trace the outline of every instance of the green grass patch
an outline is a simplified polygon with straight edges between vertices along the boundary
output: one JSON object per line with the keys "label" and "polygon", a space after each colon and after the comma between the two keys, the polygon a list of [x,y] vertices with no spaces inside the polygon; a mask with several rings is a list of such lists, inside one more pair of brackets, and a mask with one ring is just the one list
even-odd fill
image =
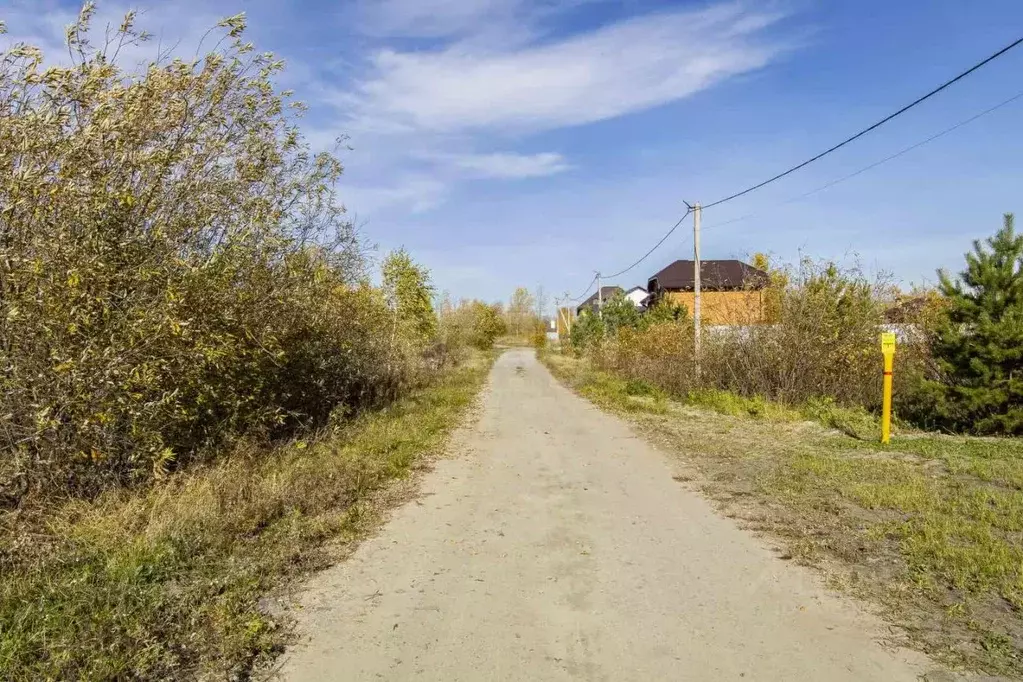
{"label": "green grass patch", "polygon": [[862,440],[879,437],[880,423],[876,416],[861,408],[852,408],[839,405],[830,399],[816,398],[794,407],[759,396],[747,397],[728,391],[713,389],[703,389],[690,392],[681,398],[681,402],[693,406],[712,410],[724,415],[752,418],[778,422],[793,422],[803,420],[814,421],[828,428],[836,429],[849,436]]}
{"label": "green grass patch", "polygon": [[665,414],[669,408],[667,394],[646,382],[634,379],[627,380],[618,378],[603,372],[593,370],[583,365],[579,360],[556,353],[544,352],[538,355],[553,373],[569,383],[583,395],[595,403],[608,409],[637,413]]}
{"label": "green grass patch", "polygon": [[799,413],[805,418],[819,423],[829,428],[837,429],[846,435],[861,440],[880,439],[880,419],[863,408],[846,407],[836,404],[833,400],[822,398],[816,398],[806,401],[799,409]]}
{"label": "green grass patch", "polygon": [[1023,489],[1023,440],[1008,438],[988,438],[953,436],[930,434],[908,434],[903,437],[895,438],[889,446],[891,450],[914,454],[918,456],[942,462],[952,474],[968,474],[986,482],[992,483],[1018,491]]}
{"label": "green grass patch", "polygon": [[[884,512],[868,525],[867,532],[897,540],[910,582],[942,598],[948,589],[977,599],[995,595],[1016,612],[1023,607],[1023,543],[1023,494],[1002,479],[973,477],[968,466],[951,469],[929,465],[928,460],[961,462],[962,455],[955,452],[959,439],[917,437],[900,444],[895,451],[906,456],[892,457],[876,448],[857,452],[847,439],[833,438],[809,449],[794,443],[793,452],[764,487],[792,505],[813,506],[822,498],[849,501],[865,510]],[[941,441],[947,449],[939,452],[936,441]],[[931,452],[931,457],[922,457],[920,450]]]}
{"label": "green grass patch", "polygon": [[780,421],[794,421],[800,418],[799,412],[778,403],[756,396],[751,398],[742,396],[726,391],[711,389],[697,391],[688,392],[684,402],[690,405],[713,410],[721,414],[736,416],[742,416]]}
{"label": "green grass patch", "polygon": [[181,679],[197,677],[241,678],[256,664],[277,654],[288,631],[260,606],[261,597],[305,572],[327,565],[337,557],[338,545],[327,541],[352,541],[366,531],[375,515],[374,496],[396,478],[406,477],[419,457],[438,450],[483,383],[492,358],[480,356],[383,410],[366,414],[306,442],[297,442],[269,453],[250,447],[207,469],[183,473],[142,492],[111,494],[92,503],[72,502],[57,509],[0,517],[0,667],[6,680],[69,679]]}

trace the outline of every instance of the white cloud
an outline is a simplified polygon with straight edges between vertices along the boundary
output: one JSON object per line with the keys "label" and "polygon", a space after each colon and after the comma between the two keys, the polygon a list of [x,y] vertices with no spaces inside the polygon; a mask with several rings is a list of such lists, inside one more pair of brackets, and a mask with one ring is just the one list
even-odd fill
{"label": "white cloud", "polygon": [[355,93],[340,95],[334,100],[348,110],[353,130],[429,131],[444,133],[492,129],[529,132],[588,123],[637,112],[685,97],[735,75],[763,67],[788,46],[758,39],[761,31],[782,17],[778,14],[748,10],[741,4],[730,4],[699,11],[659,13],[609,25],[597,30],[538,45],[491,50],[474,43],[457,42],[439,50],[406,52],[385,48],[372,57],[371,75],[356,85]]}
{"label": "white cloud", "polygon": [[360,157],[376,166],[375,178],[386,178],[411,172],[418,179],[372,191],[373,207],[397,203],[423,212],[443,202],[458,182],[476,177],[497,180],[550,176],[572,168],[571,162],[559,153],[523,154],[511,149],[493,149],[494,137],[500,136],[502,146],[531,134],[615,118],[679,100],[731,77],[764,67],[792,45],[765,33],[785,15],[750,3],[730,2],[695,11],[670,11],[644,15],[565,35],[549,33],[572,8],[602,0],[365,0],[359,5],[363,27],[378,37],[394,35],[428,38],[413,50],[398,49],[385,41],[345,91],[321,82],[319,94],[342,114],[332,122],[350,134],[355,150],[373,150],[372,158]]}
{"label": "white cloud", "polygon": [[[305,125],[316,148],[328,147],[339,132],[350,133],[353,152],[344,154],[351,174],[344,190],[350,208],[364,215],[389,206],[424,212],[442,204],[460,181],[478,178],[497,180],[551,176],[572,168],[571,160],[557,152],[520,153],[513,144],[529,134],[613,118],[674,101],[733,76],[764,66],[788,46],[763,35],[781,16],[761,9],[762,4],[724,4],[697,11],[668,11],[562,34],[568,13],[583,6],[612,0],[354,0],[344,13],[361,38],[378,47],[365,63],[342,51],[344,69],[313,61],[291,60],[284,78],[317,112]],[[182,0],[175,4],[139,0],[139,26],[155,33],[158,38],[129,58],[144,58],[157,44],[189,57],[219,15],[239,12],[241,0],[231,0],[219,11],[198,0]],[[7,0],[3,14],[13,35],[29,37],[60,59],[63,26],[74,19],[74,7],[58,0]],[[246,0],[253,27],[288,25],[273,12],[283,11],[275,2]],[[94,24],[98,40],[107,23],[117,24],[129,0],[103,0]],[[258,47],[285,47],[294,36],[285,31],[259,36]],[[417,38],[415,51],[404,48],[410,41],[390,42],[387,37]],[[337,83],[354,83],[344,91]]]}
{"label": "white cloud", "polygon": [[468,172],[469,176],[484,178],[504,178],[508,179],[538,177],[553,175],[567,170],[571,167],[560,153],[542,153],[531,155],[508,153],[492,153],[490,154],[471,154],[455,155],[448,157],[449,162],[457,168]]}

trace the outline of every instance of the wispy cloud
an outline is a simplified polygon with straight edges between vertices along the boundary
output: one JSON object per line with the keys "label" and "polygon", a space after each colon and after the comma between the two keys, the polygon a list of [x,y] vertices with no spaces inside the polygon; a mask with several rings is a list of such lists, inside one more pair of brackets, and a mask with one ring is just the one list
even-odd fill
{"label": "wispy cloud", "polygon": [[488,19],[493,20],[511,17],[521,10],[524,3],[519,0],[369,0],[357,4],[354,14],[360,28],[369,35],[411,37],[443,37],[474,32]]}
{"label": "wispy cloud", "polygon": [[696,12],[659,13],[625,21],[557,41],[496,51],[457,42],[435,51],[380,50],[372,58],[370,74],[358,83],[354,92],[338,97],[338,102],[347,107],[353,129],[380,129],[446,132],[495,129],[526,133],[599,121],[640,111],[683,98],[732,76],[763,67],[788,47],[784,44],[760,38],[760,32],[781,18],[781,14],[747,11],[742,5],[730,4]]}
{"label": "wispy cloud", "polygon": [[473,154],[452,155],[444,158],[453,166],[466,172],[467,177],[512,179],[549,176],[566,171],[571,167],[561,154],[548,152],[530,155],[509,153]]}
{"label": "wispy cloud", "polygon": [[[343,13],[370,52],[362,59],[345,51],[331,64],[291,59],[286,77],[318,114],[306,124],[314,147],[327,149],[340,134],[350,134],[354,151],[348,162],[356,185],[349,193],[349,206],[363,213],[394,207],[417,213],[437,207],[465,180],[507,181],[558,175],[577,165],[563,149],[536,146],[534,134],[616,118],[673,102],[732,77],[767,65],[790,46],[769,30],[784,16],[753,3],[729,2],[694,11],[665,11],[596,25],[572,23],[584,5],[618,5],[610,0],[354,0]],[[238,4],[214,11],[198,0],[181,0],[184,5],[141,0],[139,25],[157,36],[145,50],[173,45],[175,54],[191,56],[219,15],[238,12]],[[56,0],[8,0],[3,14],[13,32],[58,53],[64,26],[75,18],[75,6]],[[107,23],[116,25],[127,6],[124,0],[102,1],[94,24],[100,38]],[[255,28],[262,26],[258,14],[280,11],[266,0],[249,0]],[[255,34],[260,49],[275,36]],[[529,153],[515,147],[529,143]]]}
{"label": "wispy cloud", "polygon": [[[363,26],[379,35],[420,36],[413,49],[401,49],[384,39],[364,64],[364,70],[343,90],[323,85],[323,97],[341,113],[337,123],[351,134],[355,147],[396,150],[377,157],[378,162],[389,155],[397,164],[424,163],[433,182],[450,185],[468,178],[513,179],[555,175],[572,167],[572,160],[556,149],[525,155],[507,147],[536,134],[617,118],[674,102],[733,77],[764,67],[792,47],[771,30],[786,14],[749,3],[731,2],[695,10],[657,12],[581,30],[565,32],[563,19],[575,8],[602,0],[376,0],[361,6]],[[554,24],[562,27],[558,34],[545,30]],[[480,39],[496,33],[504,37],[498,40]],[[496,135],[503,149],[491,148]]]}
{"label": "wispy cloud", "polygon": [[422,175],[408,175],[390,184],[380,184],[372,186],[346,186],[346,205],[361,215],[373,213],[384,208],[400,208],[412,213],[421,213],[437,207],[444,201],[448,191],[448,184],[436,178]]}

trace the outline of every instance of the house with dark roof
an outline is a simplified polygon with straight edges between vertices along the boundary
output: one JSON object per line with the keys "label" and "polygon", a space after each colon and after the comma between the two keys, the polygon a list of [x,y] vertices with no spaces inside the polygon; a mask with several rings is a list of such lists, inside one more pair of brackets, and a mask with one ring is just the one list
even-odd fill
{"label": "house with dark roof", "polygon": [[[703,260],[700,267],[701,289],[701,316],[704,323],[711,325],[743,325],[764,322],[764,293],[769,283],[769,277],[767,273],[739,260]],[[695,295],[695,269],[693,260],[677,260],[649,278],[647,306],[651,305],[665,298],[685,306],[691,315],[694,309]]]}
{"label": "house with dark roof", "polygon": [[601,304],[606,302],[617,293],[625,293],[621,286],[602,286],[599,292],[595,292],[576,308],[576,314],[579,315],[586,311],[591,312],[596,312]]}

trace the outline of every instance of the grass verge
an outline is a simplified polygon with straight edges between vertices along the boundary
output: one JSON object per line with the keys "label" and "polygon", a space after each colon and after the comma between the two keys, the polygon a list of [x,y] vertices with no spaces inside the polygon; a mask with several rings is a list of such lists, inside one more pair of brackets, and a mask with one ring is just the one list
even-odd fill
{"label": "grass verge", "polygon": [[112,494],[92,503],[72,502],[56,510],[0,515],[0,669],[5,680],[246,678],[253,667],[279,653],[289,631],[261,606],[261,598],[302,574],[330,564],[371,528],[380,494],[392,480],[407,477],[418,459],[439,450],[485,380],[493,356],[478,355],[471,362],[449,372],[432,385],[380,411],[368,413],[309,442],[296,442],[271,452],[243,451],[208,469],[184,473],[143,492]]}
{"label": "grass verge", "polygon": [[1023,678],[1023,441],[904,432],[887,447],[865,439],[875,428],[872,417],[823,403],[794,409],[719,393],[693,396],[688,404],[652,391],[653,400],[637,400],[637,386],[592,368],[586,361],[548,352],[542,359],[557,377],[601,407],[641,424],[640,432],[665,449],[678,455],[691,474],[686,476],[733,517],[755,531],[767,533],[787,546],[786,557],[823,569],[833,585],[880,604],[886,616],[903,629],[906,641],[948,665]]}

